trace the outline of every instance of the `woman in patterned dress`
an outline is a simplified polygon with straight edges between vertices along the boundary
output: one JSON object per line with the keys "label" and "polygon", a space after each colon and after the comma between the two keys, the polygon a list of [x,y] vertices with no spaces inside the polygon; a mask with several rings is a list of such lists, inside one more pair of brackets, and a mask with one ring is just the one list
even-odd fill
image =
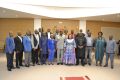
{"label": "woman in patterned dress", "polygon": [[68,40],[67,38],[64,44],[64,53],[65,51],[63,60],[64,64],[75,64],[76,62],[75,51],[76,45],[75,41],[70,34],[69,36],[68,34]]}

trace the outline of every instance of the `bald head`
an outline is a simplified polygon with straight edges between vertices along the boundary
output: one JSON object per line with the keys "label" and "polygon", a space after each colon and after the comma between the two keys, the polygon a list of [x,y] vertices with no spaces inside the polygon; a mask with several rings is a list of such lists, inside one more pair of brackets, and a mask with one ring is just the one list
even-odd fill
{"label": "bald head", "polygon": [[88,34],[88,37],[91,37],[91,32],[86,33]]}
{"label": "bald head", "polygon": [[60,35],[64,34],[63,33],[63,30],[60,30]]}
{"label": "bald head", "polygon": [[113,36],[111,34],[109,37],[109,40],[112,40],[113,38]]}
{"label": "bald head", "polygon": [[27,36],[30,36],[31,35],[31,31],[29,29],[26,33]]}
{"label": "bald head", "polygon": [[50,32],[52,30],[48,29],[47,28],[47,32]]}
{"label": "bald head", "polygon": [[17,33],[18,36],[22,36],[22,34],[20,31],[18,32]]}
{"label": "bald head", "polygon": [[80,31],[81,34],[83,32],[81,28]]}
{"label": "bald head", "polygon": [[35,30],[34,33],[37,34],[38,34],[38,30]]}
{"label": "bald head", "polygon": [[13,37],[13,32],[11,31],[9,31],[9,36],[12,37]]}

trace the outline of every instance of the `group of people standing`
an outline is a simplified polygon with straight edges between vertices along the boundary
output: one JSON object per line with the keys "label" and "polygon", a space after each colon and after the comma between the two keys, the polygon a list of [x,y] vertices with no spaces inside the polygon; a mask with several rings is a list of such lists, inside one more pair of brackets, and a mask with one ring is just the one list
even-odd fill
{"label": "group of people standing", "polygon": [[[73,29],[69,35],[67,30],[59,30],[57,29],[55,33],[51,33],[50,29],[47,30],[47,32],[44,32],[42,28],[39,28],[39,30],[35,30],[33,34],[29,31],[28,30],[24,36],[22,36],[21,32],[18,32],[16,37],[14,39],[13,36],[13,32],[11,31],[10,30],[9,35],[6,39],[6,44],[5,48],[7,60],[7,67],[8,71],[10,71],[15,68],[13,62],[14,57],[14,53],[16,57],[16,68],[20,69],[20,66],[23,66],[23,52],[25,57],[24,61],[25,67],[27,67],[31,66],[31,61],[33,66],[38,65],[48,64],[49,65],[54,65],[55,54],[56,56],[57,54],[57,65],[64,65],[62,64],[71,65],[79,65],[81,58],[81,65],[84,66],[87,64],[91,65],[92,62],[91,55],[94,47],[95,52],[96,66],[100,65],[101,66],[102,66],[104,54],[105,51],[106,53],[106,64],[103,66],[106,67],[108,66],[108,60],[110,56],[111,64],[111,66],[112,70],[114,66],[113,64],[115,49],[116,43],[112,36],[109,36],[109,40],[107,42],[102,35],[104,34],[101,32],[98,33],[98,37],[95,39],[92,38],[91,34],[92,33],[88,30],[86,34],[83,33],[81,29],[80,32],[76,34],[75,35]],[[47,61],[48,59],[48,63]],[[99,61],[99,65],[98,63]]]}

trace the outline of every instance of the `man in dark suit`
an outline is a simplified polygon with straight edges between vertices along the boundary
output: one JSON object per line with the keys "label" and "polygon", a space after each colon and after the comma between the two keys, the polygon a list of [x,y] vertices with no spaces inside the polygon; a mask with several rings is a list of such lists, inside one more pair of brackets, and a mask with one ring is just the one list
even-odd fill
{"label": "man in dark suit", "polygon": [[36,29],[34,32],[34,33],[31,38],[32,46],[32,59],[33,65],[34,67],[36,62],[37,65],[40,65],[38,59],[39,55],[38,57],[39,49],[39,40],[40,38],[39,33]]}
{"label": "man in dark suit", "polygon": [[51,29],[47,29],[46,35],[48,39],[50,39]]}
{"label": "man in dark suit", "polygon": [[39,28],[39,36],[41,37],[43,33],[43,28]]}
{"label": "man in dark suit", "polygon": [[14,39],[15,44],[16,58],[16,68],[21,68],[19,67],[24,65],[22,63],[23,53],[23,45],[22,38],[21,34],[22,36],[21,32],[18,32],[16,37]]}
{"label": "man in dark suit", "polygon": [[83,67],[85,64],[85,51],[86,43],[86,39],[83,33],[78,33],[76,40],[77,51],[76,56],[76,65],[79,65],[79,60],[81,57],[81,63]]}

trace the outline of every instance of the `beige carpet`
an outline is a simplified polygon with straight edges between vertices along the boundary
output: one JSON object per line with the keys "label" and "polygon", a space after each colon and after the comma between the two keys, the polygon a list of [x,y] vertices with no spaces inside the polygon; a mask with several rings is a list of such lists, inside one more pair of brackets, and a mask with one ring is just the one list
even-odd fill
{"label": "beige carpet", "polygon": [[28,68],[24,67],[23,67],[20,69],[16,69],[11,72],[8,72],[6,66],[6,59],[5,55],[1,55],[0,53],[0,80],[60,80],[60,77],[75,77],[86,76],[86,75],[92,80],[120,80],[120,61],[117,57],[115,60],[115,65],[114,69],[111,69],[110,66],[106,68],[102,67],[97,67],[96,68],[95,63],[93,59],[93,64],[90,66],[86,65],[85,67],[80,66],[82,65],[77,66],[73,66],[57,65],[39,65],[34,67],[32,66]]}

